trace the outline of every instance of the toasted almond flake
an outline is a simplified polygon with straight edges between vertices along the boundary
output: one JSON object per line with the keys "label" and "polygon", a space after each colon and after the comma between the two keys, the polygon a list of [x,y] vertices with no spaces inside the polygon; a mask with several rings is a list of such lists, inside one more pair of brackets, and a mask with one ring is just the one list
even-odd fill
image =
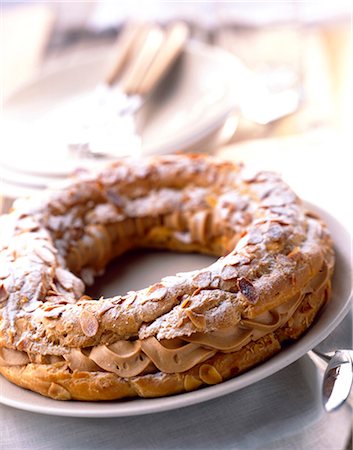
{"label": "toasted almond flake", "polygon": [[35,231],[39,228],[39,224],[32,219],[32,218],[28,216],[23,218],[18,222],[16,228],[22,231]]}
{"label": "toasted almond flake", "polygon": [[192,323],[197,329],[197,330],[201,331],[205,330],[206,326],[206,319],[204,315],[196,313],[195,312],[191,310],[187,310],[186,313],[187,316]]}
{"label": "toasted almond flake", "polygon": [[44,247],[39,247],[34,250],[37,256],[43,260],[46,263],[50,265],[51,265],[55,264],[56,260],[54,255],[53,254],[48,248]]}
{"label": "toasted almond flake", "polygon": [[220,383],[223,379],[222,377],[215,367],[209,364],[204,364],[200,367],[199,372],[199,376],[204,383],[209,384],[211,385]]}
{"label": "toasted almond flake", "polygon": [[191,301],[190,302],[190,297],[188,297],[184,299],[181,304],[181,308],[185,308],[190,305]]}
{"label": "toasted almond flake", "polygon": [[137,297],[137,293],[134,291],[128,291],[126,297],[127,298],[131,299],[133,302]]}
{"label": "toasted almond flake", "polygon": [[161,283],[157,283],[149,288],[146,299],[151,300],[160,300],[164,298],[168,292],[166,287]]}
{"label": "toasted almond flake", "polygon": [[43,308],[44,311],[47,312],[51,311],[57,308],[61,308],[61,305],[55,304],[45,304],[45,306]]}
{"label": "toasted almond flake", "polygon": [[5,301],[7,300],[9,295],[6,288],[3,284],[0,284],[0,303]]}
{"label": "toasted almond flake", "polygon": [[215,276],[212,280],[210,286],[210,287],[215,288],[219,288],[221,280],[222,279],[218,276]]}
{"label": "toasted almond flake", "polygon": [[237,254],[227,256],[226,261],[228,266],[229,265],[233,265],[231,266],[240,265],[245,265],[250,263],[250,258],[240,253],[235,253]]}
{"label": "toasted almond flake", "polygon": [[259,230],[253,229],[248,235],[248,244],[256,244],[261,243],[263,239],[263,235],[262,234]]}
{"label": "toasted almond flake", "polygon": [[284,192],[282,191],[281,193],[275,192],[268,196],[262,203],[262,207],[263,207],[284,206],[288,204],[289,204],[295,200],[294,195],[295,194],[291,195],[290,193]]}
{"label": "toasted almond flake", "polygon": [[198,378],[192,375],[188,374],[187,374],[184,379],[184,387],[186,391],[191,391],[197,389],[202,383],[202,381]]}
{"label": "toasted almond flake", "polygon": [[197,285],[200,288],[204,288],[208,287],[211,283],[212,279],[211,274],[210,272],[206,272],[202,271],[197,274],[197,275],[193,277],[193,284]]}
{"label": "toasted almond flake", "polygon": [[33,302],[26,303],[22,308],[24,312],[30,313],[34,311],[39,308],[42,304],[42,302],[38,301],[31,301]]}
{"label": "toasted almond flake", "polygon": [[191,296],[195,296],[199,294],[201,291],[202,290],[201,287],[198,287],[191,295]]}
{"label": "toasted almond flake", "polygon": [[55,270],[55,275],[61,286],[65,289],[74,291],[76,295],[81,295],[80,293],[84,290],[84,286],[82,281],[70,272],[66,270],[59,267],[58,266]]}
{"label": "toasted almond flake", "polygon": [[5,279],[10,276],[10,272],[8,268],[4,266],[0,267],[0,279]]}
{"label": "toasted almond flake", "polygon": [[223,279],[224,280],[229,280],[237,278],[238,274],[238,271],[234,266],[230,265],[226,265],[222,268],[221,272],[221,276]]}
{"label": "toasted almond flake", "polygon": [[113,308],[114,308],[114,305],[110,304],[111,305],[106,305],[99,310],[98,315],[100,317],[104,315],[106,313]]}
{"label": "toasted almond flake", "polygon": [[62,316],[63,312],[64,312],[64,308],[61,306],[60,308],[56,308],[52,310],[44,312],[44,317],[50,319],[56,319]]}
{"label": "toasted almond flake", "polygon": [[[50,285],[51,287],[52,288],[47,291],[47,296],[56,296],[58,295],[57,291],[56,291],[52,289],[53,287],[52,282]],[[55,289],[55,284],[54,287]]]}
{"label": "toasted almond flake", "polygon": [[92,337],[96,335],[98,331],[99,325],[98,321],[94,315],[93,314],[93,313],[87,310],[83,310],[81,313],[80,318],[80,323],[83,333],[88,337]]}
{"label": "toasted almond flake", "polygon": [[287,256],[290,258],[299,253],[300,253],[301,249],[300,251],[300,247],[296,246],[296,247],[291,250],[291,251]]}
{"label": "toasted almond flake", "polygon": [[[131,306],[134,301],[136,300],[137,296],[136,292],[129,292],[127,296],[123,297],[124,301],[124,306],[127,307]],[[143,304],[143,301],[142,302]]]}
{"label": "toasted almond flake", "polygon": [[256,302],[258,298],[258,294],[255,287],[252,283],[251,281],[244,277],[238,279],[237,281],[238,287],[243,296],[251,303],[256,303]]}
{"label": "toasted almond flake", "polygon": [[319,219],[319,218],[318,214],[312,211],[305,211],[305,216],[309,218]]}
{"label": "toasted almond flake", "polygon": [[243,169],[241,173],[241,176],[244,181],[244,182],[249,183],[255,182],[259,177],[259,171],[256,169],[251,167],[247,167]]}

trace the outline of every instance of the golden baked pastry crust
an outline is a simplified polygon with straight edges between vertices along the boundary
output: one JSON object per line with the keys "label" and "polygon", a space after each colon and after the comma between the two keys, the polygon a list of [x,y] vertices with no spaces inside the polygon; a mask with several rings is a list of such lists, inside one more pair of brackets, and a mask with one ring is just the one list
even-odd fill
{"label": "golden baked pastry crust", "polygon": [[[240,165],[201,155],[174,155],[116,162],[98,175],[84,175],[67,187],[38,199],[16,202],[13,212],[0,218],[0,373],[16,384],[56,399],[109,400],[135,396],[154,397],[180,393],[228,379],[265,360],[280,350],[284,341],[298,338],[310,325],[329,295],[334,262],[332,242],[325,224],[314,214],[306,211],[300,200],[276,174],[264,172],[250,174]],[[94,300],[84,295],[85,286],[117,255],[135,247],[152,247],[210,253],[221,257],[207,268],[166,278],[140,291],[107,299]]]}

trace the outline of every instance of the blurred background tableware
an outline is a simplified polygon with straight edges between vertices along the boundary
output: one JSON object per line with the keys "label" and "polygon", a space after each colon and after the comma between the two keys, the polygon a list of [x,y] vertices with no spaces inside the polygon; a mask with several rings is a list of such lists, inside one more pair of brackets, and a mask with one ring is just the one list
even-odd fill
{"label": "blurred background tableware", "polygon": [[134,23],[129,21],[119,33],[117,41],[114,45],[115,50],[103,79],[92,92],[80,99],[80,103],[72,116],[72,126],[68,135],[68,144],[70,152],[79,157],[96,157],[114,158],[124,156],[139,156],[142,152],[142,145],[140,136],[136,128],[136,113],[141,107],[183,51],[188,38],[188,27],[182,22],[171,23],[164,31],[158,24]]}
{"label": "blurred background tableware", "polygon": [[167,3],[150,0],[148,8],[141,8],[137,2],[111,2],[107,1],[83,3],[47,2],[28,4],[2,2],[3,18],[1,30],[3,49],[2,81],[4,102],[1,117],[2,130],[1,137],[3,150],[0,157],[0,174],[6,206],[19,195],[26,195],[66,176],[79,166],[100,164],[67,154],[64,132],[68,122],[71,128],[75,122],[67,112],[76,100],[76,111],[81,98],[103,79],[107,62],[114,56],[116,39],[129,21],[155,23],[165,28],[175,21],[188,23],[191,38],[182,57],[165,80],[136,114],[136,134],[125,134],[142,140],[141,154],[164,153],[178,151],[213,151],[227,143],[233,144],[258,138],[279,137],[321,129],[328,129],[349,136],[353,102],[352,73],[349,8],[341,3],[318,5],[307,2],[285,2],[274,5],[255,5],[239,2],[235,3],[211,2],[196,4],[175,3],[172,8]]}
{"label": "blurred background tableware", "polygon": [[[2,189],[5,196],[14,198],[32,193],[66,177],[78,167],[95,168],[105,163],[104,157],[99,160],[72,153],[67,147],[64,131],[71,124],[75,125],[75,115],[81,108],[81,98],[93,89],[102,78],[106,66],[107,54],[99,49],[81,52],[79,58],[72,63],[61,64],[45,71],[10,96],[4,105],[2,121],[3,126],[2,145],[5,150],[0,155],[0,174],[3,182]],[[233,83],[239,76],[239,65],[238,60],[223,50],[195,41],[188,43],[178,65],[162,82],[136,114],[137,131],[142,138],[142,154],[152,154],[179,151],[189,151],[200,147],[209,152],[233,134],[237,124],[237,114],[235,98],[236,87]],[[216,71],[212,69],[216,66],[224,67],[226,71]],[[129,149],[122,148],[122,155],[129,153]]]}

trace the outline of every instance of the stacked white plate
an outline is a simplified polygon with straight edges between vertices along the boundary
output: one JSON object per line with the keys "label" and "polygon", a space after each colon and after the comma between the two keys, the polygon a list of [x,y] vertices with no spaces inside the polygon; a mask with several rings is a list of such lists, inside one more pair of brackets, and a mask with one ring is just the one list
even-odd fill
{"label": "stacked white plate", "polygon": [[[91,54],[75,63],[56,68],[31,81],[8,99],[3,108],[2,127],[3,131],[0,160],[1,193],[7,198],[11,199],[30,194],[65,178],[77,168],[91,166],[97,167],[102,161],[77,158],[68,151],[64,137],[67,126],[72,127],[72,108],[76,101],[95,88],[102,78],[102,74],[109,56],[100,50],[99,54]],[[145,104],[140,111],[137,119],[142,140],[142,154],[153,154],[195,150],[208,152],[227,140],[234,133],[237,123],[237,112],[236,91],[242,68],[240,62],[232,55],[221,49],[194,42],[190,42],[183,56],[172,72]]]}

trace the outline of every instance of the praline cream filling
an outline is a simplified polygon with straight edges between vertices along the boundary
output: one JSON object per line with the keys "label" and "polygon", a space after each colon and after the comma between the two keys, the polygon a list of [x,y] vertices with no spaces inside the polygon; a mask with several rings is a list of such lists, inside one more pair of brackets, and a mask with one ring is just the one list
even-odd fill
{"label": "praline cream filling", "polygon": [[159,371],[166,373],[177,373],[184,372],[214,356],[217,352],[228,353],[240,350],[250,342],[255,341],[268,334],[284,326],[294,314],[307,294],[320,292],[327,282],[328,271],[326,267],[301,291],[295,294],[291,299],[275,308],[256,317],[256,320],[242,320],[235,327],[205,333],[199,332],[180,338],[158,340],[153,336],[144,339],[132,341],[118,341],[108,346],[104,345],[96,346],[90,349],[82,349],[72,348],[69,353],[63,355],[63,359],[49,355],[33,361],[27,353],[10,349],[0,348],[0,365],[6,366],[17,365],[24,365],[30,362],[51,363],[66,360],[71,370],[94,372],[95,371],[104,371],[114,373],[123,378],[128,378],[148,373]]}

